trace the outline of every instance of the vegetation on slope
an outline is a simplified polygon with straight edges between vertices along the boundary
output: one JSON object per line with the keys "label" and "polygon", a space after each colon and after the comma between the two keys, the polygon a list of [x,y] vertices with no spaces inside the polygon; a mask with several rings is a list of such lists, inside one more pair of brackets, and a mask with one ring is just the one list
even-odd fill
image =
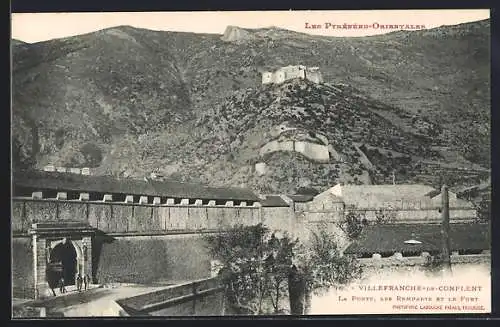
{"label": "vegetation on slope", "polygon": [[[437,146],[488,168],[489,161],[489,20],[473,23],[422,31],[398,32],[373,37],[355,38],[340,38],[313,36],[274,28],[269,29],[247,30],[242,40],[225,41],[218,35],[152,31],[122,26],[79,36],[33,44],[13,42],[13,133],[16,165],[41,167],[47,164],[96,167],[99,174],[142,177],[154,170],[178,180],[200,181],[212,184],[232,184],[267,187],[274,191],[288,191],[297,187],[295,176],[284,182],[287,171],[299,176],[317,170],[309,179],[312,186],[324,187],[340,180],[369,182],[367,167],[360,160],[355,144],[379,148],[384,155],[367,155],[376,167],[370,173],[372,182],[386,182],[393,170],[403,165],[386,154],[399,153],[411,160],[398,177],[407,181],[412,180],[417,160],[442,160]],[[274,159],[258,158],[258,149],[268,138],[268,128],[285,121],[324,135],[345,160],[324,165],[309,162],[300,156],[276,153]],[[302,81],[293,81],[277,86],[261,86],[260,72],[292,64],[319,66],[326,83],[317,85]],[[264,160],[278,175],[255,176],[253,163]]]}

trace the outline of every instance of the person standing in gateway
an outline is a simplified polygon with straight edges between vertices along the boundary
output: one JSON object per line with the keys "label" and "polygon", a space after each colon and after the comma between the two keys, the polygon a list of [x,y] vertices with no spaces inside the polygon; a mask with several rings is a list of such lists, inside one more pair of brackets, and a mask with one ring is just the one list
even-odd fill
{"label": "person standing in gateway", "polygon": [[87,290],[88,285],[90,281],[89,276],[90,275],[86,274],[85,275],[83,278],[84,290]]}
{"label": "person standing in gateway", "polygon": [[59,281],[59,290],[61,294],[62,294],[66,293],[65,282],[64,278],[62,276]]}
{"label": "person standing in gateway", "polygon": [[82,277],[80,273],[78,273],[76,279],[77,288],[78,292],[81,292],[82,290],[82,285],[83,281]]}

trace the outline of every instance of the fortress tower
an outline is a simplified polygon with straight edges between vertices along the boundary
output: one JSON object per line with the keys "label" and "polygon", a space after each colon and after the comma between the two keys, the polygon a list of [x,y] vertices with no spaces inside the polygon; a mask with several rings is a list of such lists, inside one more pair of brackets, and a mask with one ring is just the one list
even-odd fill
{"label": "fortress tower", "polygon": [[288,80],[296,78],[300,78],[307,79],[315,83],[322,83],[323,79],[319,67],[308,67],[301,65],[294,66],[290,66],[282,67],[274,71],[270,72],[262,72],[262,84],[272,84],[270,83],[280,84]]}

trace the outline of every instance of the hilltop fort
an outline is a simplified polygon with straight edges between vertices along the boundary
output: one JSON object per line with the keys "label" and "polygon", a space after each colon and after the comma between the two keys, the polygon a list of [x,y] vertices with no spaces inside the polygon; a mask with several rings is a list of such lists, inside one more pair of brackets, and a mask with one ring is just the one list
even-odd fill
{"label": "hilltop fort", "polygon": [[262,84],[268,84],[272,83],[279,84],[291,79],[298,78],[306,79],[311,81],[315,83],[323,83],[323,80],[321,72],[318,67],[308,67],[301,65],[297,65],[293,66],[291,65],[284,67],[278,68],[277,70],[271,71],[267,71],[262,73]]}

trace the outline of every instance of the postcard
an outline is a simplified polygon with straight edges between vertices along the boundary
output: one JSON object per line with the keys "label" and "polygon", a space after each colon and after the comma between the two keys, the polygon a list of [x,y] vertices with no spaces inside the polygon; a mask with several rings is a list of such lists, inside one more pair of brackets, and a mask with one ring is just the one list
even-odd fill
{"label": "postcard", "polygon": [[248,11],[52,13],[12,13],[12,170],[11,261],[13,318],[224,316],[423,314],[491,313],[490,10],[463,10]]}

